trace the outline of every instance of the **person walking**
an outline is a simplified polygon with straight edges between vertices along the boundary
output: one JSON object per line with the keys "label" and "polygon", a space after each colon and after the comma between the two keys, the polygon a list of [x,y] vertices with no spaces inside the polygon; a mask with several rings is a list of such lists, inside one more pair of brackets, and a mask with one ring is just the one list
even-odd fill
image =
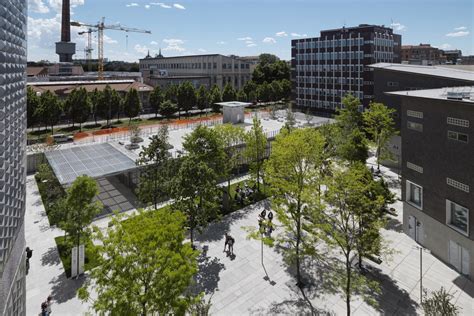
{"label": "person walking", "polygon": [[29,261],[32,256],[33,250],[28,247],[27,246],[25,250],[26,252],[26,275],[28,275],[29,270],[30,266],[30,262]]}
{"label": "person walking", "polygon": [[52,297],[50,294],[47,298],[46,304],[47,302],[47,308],[48,316],[51,315],[52,309],[51,310],[52,302]]}
{"label": "person walking", "polygon": [[47,306],[48,308],[47,302],[42,302],[41,305],[41,311],[40,316],[48,316]]}
{"label": "person walking", "polygon": [[226,252],[226,249],[228,246],[229,241],[231,237],[228,233],[225,233],[225,243],[223,252]]}
{"label": "person walking", "polygon": [[228,247],[228,251],[227,255],[233,256],[234,255],[233,252],[233,246],[235,242],[235,239],[231,236],[229,234]]}

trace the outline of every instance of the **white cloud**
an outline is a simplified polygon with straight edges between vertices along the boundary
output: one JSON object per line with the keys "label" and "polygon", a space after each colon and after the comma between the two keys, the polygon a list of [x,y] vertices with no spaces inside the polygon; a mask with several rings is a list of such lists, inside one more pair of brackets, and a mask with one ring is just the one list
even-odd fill
{"label": "white cloud", "polygon": [[126,4],[126,7],[137,7],[140,5],[137,3],[129,3],[131,4]]}
{"label": "white cloud", "polygon": [[173,7],[177,9],[184,10],[185,10],[185,7],[183,5],[175,3],[174,5],[173,3]]}
{"label": "white cloud", "polygon": [[453,46],[449,45],[451,44],[445,43],[441,45],[440,44],[439,48],[445,50],[447,50],[451,48]]}
{"label": "white cloud", "polygon": [[118,42],[119,41],[115,40],[104,34],[103,39],[104,39],[104,43],[109,44],[117,44]]}
{"label": "white cloud", "polygon": [[457,31],[462,31],[467,30],[467,27],[463,26],[461,26],[459,27],[453,29]]}
{"label": "white cloud", "polygon": [[253,47],[258,46],[254,43],[251,43],[246,46],[248,47]]}
{"label": "white cloud", "polygon": [[183,47],[182,46],[184,43],[184,41],[180,39],[164,39],[163,42],[168,45],[164,48],[163,47],[163,51],[172,51],[183,52],[187,50]]}
{"label": "white cloud", "polygon": [[294,37],[306,37],[309,35],[305,34],[293,33],[295,32],[291,33],[291,36]]}
{"label": "white cloud", "polygon": [[253,39],[251,37],[247,36],[246,37],[242,37],[237,39],[237,40],[242,41],[250,41]]}
{"label": "white cloud", "polygon": [[[62,0],[49,0],[48,2],[50,7],[55,11],[58,12],[60,12],[62,7]],[[70,3],[71,7],[74,8],[78,6],[83,5],[85,0],[71,0]]]}
{"label": "white cloud", "polygon": [[202,48],[200,48],[199,47],[198,52],[204,53],[208,51]]}
{"label": "white cloud", "polygon": [[277,32],[275,35],[278,37],[286,37],[289,35],[284,31],[280,31],[282,32]]}
{"label": "white cloud", "polygon": [[42,14],[51,12],[48,6],[42,1],[44,0],[28,0],[28,5],[29,9],[36,13],[40,13]]}
{"label": "white cloud", "polygon": [[159,2],[151,2],[150,5],[159,6],[162,8],[168,9],[172,8],[172,6]]}
{"label": "white cloud", "polygon": [[470,34],[469,31],[456,31],[458,32],[454,32],[446,34],[447,37],[462,37],[466,36]]}
{"label": "white cloud", "polygon": [[158,45],[158,42],[154,41],[152,41],[151,40],[150,45],[156,45],[154,46]]}
{"label": "white cloud", "polygon": [[144,5],[145,9],[150,9],[150,5],[145,5],[145,7]]}
{"label": "white cloud", "polygon": [[391,26],[395,31],[404,31],[406,30],[406,26],[398,22],[394,23],[392,23]]}
{"label": "white cloud", "polygon": [[276,43],[276,40],[274,38],[270,37],[265,37],[262,42],[265,43],[272,44]]}
{"label": "white cloud", "polygon": [[247,44],[251,44],[254,42],[252,40],[248,40],[244,42]]}
{"label": "white cloud", "polygon": [[149,50],[149,48],[145,45],[136,44],[134,47],[135,51],[143,55],[144,55],[148,54]]}
{"label": "white cloud", "polygon": [[228,44],[224,41],[219,41],[215,43],[219,45],[223,45]]}

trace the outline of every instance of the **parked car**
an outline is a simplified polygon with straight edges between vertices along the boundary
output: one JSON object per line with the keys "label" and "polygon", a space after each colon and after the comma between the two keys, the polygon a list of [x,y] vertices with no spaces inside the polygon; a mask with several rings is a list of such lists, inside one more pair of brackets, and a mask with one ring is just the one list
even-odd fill
{"label": "parked car", "polygon": [[52,138],[55,143],[62,143],[69,142],[73,141],[73,136],[71,136],[63,134],[56,134],[52,135]]}

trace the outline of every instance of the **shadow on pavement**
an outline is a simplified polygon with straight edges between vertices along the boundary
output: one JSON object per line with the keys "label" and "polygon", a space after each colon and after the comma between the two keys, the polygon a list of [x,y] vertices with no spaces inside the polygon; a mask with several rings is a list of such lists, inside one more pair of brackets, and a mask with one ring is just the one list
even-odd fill
{"label": "shadow on pavement", "polygon": [[195,277],[195,284],[190,290],[195,294],[202,292],[206,294],[211,294],[215,292],[218,288],[218,283],[220,279],[219,273],[225,269],[225,265],[221,263],[219,258],[215,257],[211,258],[207,256],[208,246],[204,246],[201,253],[198,258],[198,272]]}
{"label": "shadow on pavement", "polygon": [[465,277],[461,275],[460,275],[454,279],[453,282],[459,289],[468,295],[472,298],[474,298],[474,283],[471,281],[470,281]]}
{"label": "shadow on pavement", "polygon": [[[66,278],[64,271],[62,274],[55,278],[49,282],[53,285],[51,294],[54,300],[59,303],[63,303],[67,301],[76,297],[77,290],[83,285],[86,279],[84,275],[76,279],[70,279]],[[48,294],[46,292],[46,297]]]}
{"label": "shadow on pavement", "polygon": [[403,225],[398,219],[390,217],[385,227],[388,230],[392,230],[396,232],[403,232]]}
{"label": "shadow on pavement", "polygon": [[43,253],[41,259],[41,263],[43,266],[48,265],[57,265],[60,263],[60,259],[57,247],[50,247],[47,252]]}
{"label": "shadow on pavement", "polygon": [[412,300],[408,292],[398,287],[394,280],[387,275],[382,273],[378,270],[372,268],[366,275],[369,279],[378,281],[380,285],[380,293],[373,293],[373,298],[377,301],[378,305],[377,309],[384,315],[392,315],[396,314],[405,315],[416,315],[417,311],[418,303]]}
{"label": "shadow on pavement", "polygon": [[196,237],[196,241],[203,243],[208,242],[212,242],[221,240],[226,232],[229,232],[231,224],[240,220],[245,217],[249,215],[249,211],[253,210],[256,208],[261,208],[270,203],[266,200],[264,200],[248,206],[242,209],[225,216],[212,223],[200,234]]}

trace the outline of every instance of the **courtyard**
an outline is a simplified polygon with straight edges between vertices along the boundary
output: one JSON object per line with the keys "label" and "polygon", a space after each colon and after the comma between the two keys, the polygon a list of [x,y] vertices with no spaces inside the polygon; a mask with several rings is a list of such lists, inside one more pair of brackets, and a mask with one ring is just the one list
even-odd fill
{"label": "courtyard", "polygon": [[[324,260],[309,260],[304,262],[304,277],[306,285],[302,293],[295,284],[294,271],[284,263],[279,249],[263,246],[263,267],[261,242],[247,238],[245,227],[257,226],[257,216],[268,201],[263,201],[235,212],[210,225],[197,239],[196,245],[201,252],[199,259],[199,271],[196,277],[196,289],[206,292],[206,297],[211,299],[211,315],[228,315],[309,314],[311,311],[339,315],[345,314],[345,301],[331,284],[331,260],[338,260],[329,256]],[[37,185],[33,177],[29,177],[27,184],[27,211],[25,217],[26,244],[34,251],[27,280],[27,315],[39,313],[41,303],[50,293],[54,298],[53,313],[60,315],[76,315],[90,312],[88,305],[80,302],[75,293],[88,275],[75,280],[66,278],[57,250],[54,238],[63,234],[61,230],[50,226],[39,195]],[[389,260],[384,259],[380,265],[369,261],[369,275],[381,282],[381,293],[375,297],[379,307],[373,308],[356,295],[352,301],[353,315],[409,315],[420,314],[419,251],[415,248],[417,244],[402,232],[402,202],[398,200],[392,205],[396,210],[396,216],[391,216],[388,227],[381,232],[395,251]],[[460,315],[472,315],[474,296],[474,284],[446,265],[429,253],[423,253],[423,286],[432,292],[443,286],[455,296],[453,302],[461,308]],[[397,173],[381,166],[383,176],[393,192],[400,198],[400,186]],[[228,258],[223,251],[226,231],[235,237],[234,256]],[[105,228],[110,218],[105,217],[95,223]],[[280,233],[277,225],[274,235]]]}

